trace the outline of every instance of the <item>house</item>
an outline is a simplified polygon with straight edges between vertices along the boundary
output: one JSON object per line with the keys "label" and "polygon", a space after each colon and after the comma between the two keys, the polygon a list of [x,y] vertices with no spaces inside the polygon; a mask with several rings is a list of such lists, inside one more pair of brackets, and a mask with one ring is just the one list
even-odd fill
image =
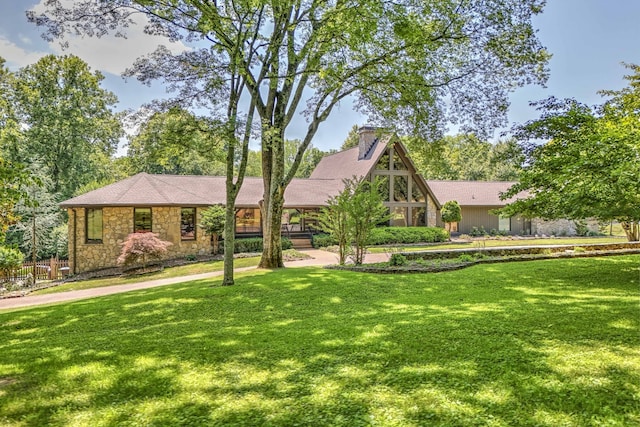
{"label": "house", "polygon": [[[427,183],[437,199],[442,204],[451,201],[457,201],[461,208],[462,219],[459,223],[453,224],[452,231],[464,234],[470,234],[474,228],[478,229],[482,228],[488,233],[492,230],[509,234],[532,234],[532,223],[530,219],[515,217],[501,217],[491,212],[515,200],[517,196],[507,200],[500,200],[500,194],[505,192],[516,182],[461,181],[428,180]],[[442,222],[438,211],[438,225],[442,227]]]}
{"label": "house", "polygon": [[[199,216],[208,206],[225,203],[225,177],[157,175],[143,173],[65,201],[60,204],[69,213],[69,249],[70,267],[73,274],[115,266],[123,242],[129,233],[151,231],[159,234],[160,238],[170,241],[169,257],[177,257],[211,252],[211,240],[198,227]],[[382,179],[385,202],[392,214],[391,225],[402,226],[436,226],[440,203],[423,178],[418,174],[403,145],[396,136],[378,133],[376,128],[363,126],[360,130],[359,146],[323,158],[308,179],[294,179],[287,188],[284,196],[283,233],[307,236],[316,229],[314,220],[305,218],[304,214],[317,211],[344,188],[344,178]],[[259,205],[263,192],[262,178],[246,177],[236,200],[236,237],[261,235],[261,218]]]}
{"label": "house", "polygon": [[[565,219],[545,220],[540,218],[504,217],[495,214],[496,210],[520,198],[526,198],[528,193],[524,192],[502,201],[499,197],[517,182],[501,181],[488,182],[484,181],[451,181],[427,180],[427,184],[440,204],[450,201],[457,201],[461,208],[462,219],[459,223],[453,224],[452,231],[462,234],[473,234],[474,228],[481,232],[482,228],[486,233],[497,232],[512,235],[544,235],[565,236],[578,235],[580,227],[586,227],[581,232],[599,233],[599,225],[597,221],[593,220],[584,221],[581,226],[575,221]],[[437,216],[437,226],[443,226],[439,210]]]}

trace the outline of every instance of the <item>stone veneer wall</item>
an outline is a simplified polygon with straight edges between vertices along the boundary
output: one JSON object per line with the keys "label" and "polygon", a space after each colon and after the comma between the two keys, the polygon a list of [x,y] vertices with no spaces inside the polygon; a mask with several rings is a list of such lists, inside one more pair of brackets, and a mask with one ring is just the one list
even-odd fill
{"label": "stone veneer wall", "polygon": [[[104,207],[103,212],[103,243],[86,243],[85,208],[69,209],[69,246],[70,268],[73,273],[78,273],[117,266],[117,259],[120,254],[121,245],[129,234],[133,231],[133,207]],[[181,207],[152,207],[152,230],[162,239],[171,242],[166,258],[175,258],[188,255],[201,255],[211,252],[210,237],[196,226],[196,240],[181,240],[180,227]],[[196,222],[200,218],[200,214],[207,208],[196,208]],[[75,240],[74,237],[74,213],[75,217]],[[78,248],[73,248],[75,242]]]}
{"label": "stone veneer wall", "polygon": [[[550,235],[561,236],[563,235],[572,236],[576,235],[575,221],[563,219],[555,220],[532,219],[532,233],[538,235]],[[594,220],[587,220],[586,223],[588,229],[593,232],[599,232],[599,227],[598,222]]]}
{"label": "stone veneer wall", "polygon": [[434,227],[438,226],[438,210],[435,202],[429,194],[427,194],[427,226]]}

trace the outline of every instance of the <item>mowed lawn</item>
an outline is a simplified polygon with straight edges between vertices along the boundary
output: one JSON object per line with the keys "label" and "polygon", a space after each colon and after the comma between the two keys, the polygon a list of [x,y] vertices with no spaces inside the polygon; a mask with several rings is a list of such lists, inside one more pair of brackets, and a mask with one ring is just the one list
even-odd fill
{"label": "mowed lawn", "polygon": [[309,268],[253,273],[241,276],[234,287],[215,287],[216,281],[200,281],[60,305],[0,313],[0,426],[211,426],[215,425],[334,426],[640,426],[640,256],[628,256],[481,265],[460,271],[434,274],[377,275]]}

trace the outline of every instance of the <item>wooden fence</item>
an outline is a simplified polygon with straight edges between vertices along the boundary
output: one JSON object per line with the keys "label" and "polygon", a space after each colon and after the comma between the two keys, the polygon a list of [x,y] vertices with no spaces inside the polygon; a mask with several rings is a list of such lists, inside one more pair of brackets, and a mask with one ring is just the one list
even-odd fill
{"label": "wooden fence", "polygon": [[[36,280],[58,280],[62,279],[68,275],[70,271],[69,268],[69,260],[60,260],[56,258],[52,258],[49,260],[36,261],[35,274]],[[34,274],[33,262],[24,262],[22,268],[17,273],[16,280],[25,280],[30,275]]]}

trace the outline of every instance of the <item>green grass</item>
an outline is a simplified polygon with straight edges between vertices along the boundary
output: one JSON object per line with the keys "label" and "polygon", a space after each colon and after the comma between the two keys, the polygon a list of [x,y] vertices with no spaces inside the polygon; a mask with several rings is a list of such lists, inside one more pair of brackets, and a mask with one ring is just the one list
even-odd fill
{"label": "green grass", "polygon": [[[102,287],[134,283],[143,281],[177,277],[219,271],[223,270],[223,261],[210,261],[167,268],[157,272],[126,277],[112,277],[71,282],[57,286],[36,291],[29,293],[32,295],[38,295]],[[234,260],[234,268],[252,267],[258,264],[260,257],[250,257],[248,258],[239,258]]]}
{"label": "green grass", "polygon": [[[418,251],[431,250],[454,249],[467,249],[509,246],[530,246],[553,245],[606,244],[604,243],[623,243],[627,242],[626,238],[618,237],[610,237],[571,237],[526,239],[516,240],[505,240],[493,239],[479,240],[471,242],[459,242],[439,244],[408,246],[398,246],[401,251]],[[373,253],[380,253],[388,251],[389,247],[373,247],[368,250]]]}
{"label": "green grass", "polygon": [[640,426],[640,319],[639,313],[640,255],[602,258],[536,261],[524,263],[481,265],[447,274],[377,275],[309,268],[242,274],[234,287],[212,287],[210,281],[199,281],[58,305],[0,314],[0,426],[213,426],[217,425],[414,426]]}

